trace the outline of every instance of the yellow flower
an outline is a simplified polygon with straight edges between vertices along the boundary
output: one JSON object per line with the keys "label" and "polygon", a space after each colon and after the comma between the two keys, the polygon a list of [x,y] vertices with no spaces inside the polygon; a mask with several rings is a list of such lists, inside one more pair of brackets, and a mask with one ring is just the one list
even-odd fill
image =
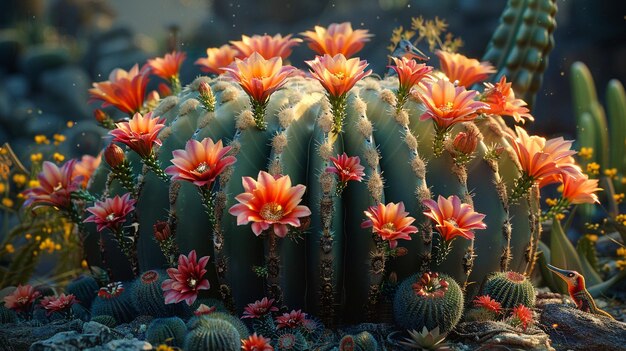
{"label": "yellow flower", "polygon": [[41,240],[41,236],[37,235],[35,238],[35,241],[40,241]]}
{"label": "yellow flower", "polygon": [[555,206],[558,202],[558,200],[556,199],[551,198],[547,198],[545,201],[547,205],[551,207]]}
{"label": "yellow flower", "polygon": [[32,239],[32,234],[28,233],[26,235],[25,233],[25,238],[28,240]]}
{"label": "yellow flower", "polygon": [[565,214],[560,213],[556,215],[555,214],[555,218],[560,221],[561,220],[565,218]]}
{"label": "yellow flower", "polygon": [[586,234],[585,236],[589,241],[593,242],[597,242],[598,238],[598,236],[594,234]]}
{"label": "yellow flower", "polygon": [[13,207],[14,203],[13,200],[7,197],[6,197],[2,199],[2,205],[9,208]]}
{"label": "yellow flower", "polygon": [[46,238],[43,242],[41,242],[39,246],[39,250],[43,251],[47,250],[49,254],[50,253],[53,253],[56,247],[56,244],[50,238]]}
{"label": "yellow flower", "polygon": [[626,214],[621,214],[617,215],[615,220],[619,223],[626,226]]}
{"label": "yellow flower", "polygon": [[599,174],[600,165],[598,163],[594,162],[587,164],[587,173],[589,173],[595,175]]}
{"label": "yellow flower", "polygon": [[74,122],[72,121],[68,121],[66,124],[67,128],[72,128],[74,126]]}
{"label": "yellow flower", "polygon": [[589,159],[592,157],[593,153],[593,148],[589,147],[582,147],[580,151],[578,153],[579,156],[584,159]]}
{"label": "yellow flower", "polygon": [[83,269],[87,269],[88,268],[88,264],[86,260],[83,259],[81,262],[81,266]]}
{"label": "yellow flower", "polygon": [[557,187],[557,191],[560,193],[562,193],[564,189],[564,185],[562,184]]}
{"label": "yellow flower", "polygon": [[33,256],[37,256],[38,255],[38,251],[33,251],[32,254]]}
{"label": "yellow flower", "polygon": [[622,270],[626,269],[626,260],[618,260],[620,261],[616,261],[616,267],[618,270]]}
{"label": "yellow flower", "polygon": [[55,134],[54,133],[53,138],[55,141],[60,143],[65,141],[66,139],[66,137],[64,135],[60,134]]}
{"label": "yellow flower", "polygon": [[603,174],[613,179],[616,178],[617,172],[617,168],[611,168],[609,169],[605,169]]}
{"label": "yellow flower", "polygon": [[172,347],[164,344],[160,344],[156,349],[156,351],[174,351],[176,350]]}
{"label": "yellow flower", "polygon": [[21,187],[22,186],[26,183],[27,178],[26,175],[22,174],[14,174],[12,179],[15,184]]}
{"label": "yellow flower", "polygon": [[59,163],[64,161],[65,160],[65,156],[59,153],[55,152],[53,155],[53,158],[55,162]]}
{"label": "yellow flower", "polygon": [[621,203],[624,199],[625,196],[624,193],[621,193],[613,195],[613,197],[616,203]]}
{"label": "yellow flower", "polygon": [[4,193],[6,189],[6,185],[4,183],[0,183],[0,193]]}
{"label": "yellow flower", "polygon": [[621,247],[617,249],[616,252],[618,256],[626,257],[626,249],[625,247]]}
{"label": "yellow flower", "polygon": [[40,134],[41,135],[37,135],[34,137],[34,141],[38,144],[49,144],[49,142],[48,138],[44,135]]}
{"label": "yellow flower", "polygon": [[15,249],[13,245],[9,243],[5,245],[5,251],[10,254],[14,253],[15,251]]}
{"label": "yellow flower", "polygon": [[40,182],[37,180],[30,180],[27,187],[32,188],[40,186]]}
{"label": "yellow flower", "polygon": [[42,160],[43,158],[43,157],[42,153],[35,153],[30,155],[31,162],[37,162]]}

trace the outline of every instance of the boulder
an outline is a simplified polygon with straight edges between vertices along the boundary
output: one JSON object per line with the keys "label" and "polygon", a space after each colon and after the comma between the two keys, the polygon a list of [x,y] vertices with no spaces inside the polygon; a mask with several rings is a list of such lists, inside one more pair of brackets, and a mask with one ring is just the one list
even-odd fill
{"label": "boulder", "polygon": [[560,304],[550,304],[545,306],[540,318],[540,324],[544,329],[545,332],[549,334],[554,346],[558,350],[587,351],[613,351],[624,350],[626,339],[626,323],[621,322],[602,316],[595,315],[581,311],[573,307]]}

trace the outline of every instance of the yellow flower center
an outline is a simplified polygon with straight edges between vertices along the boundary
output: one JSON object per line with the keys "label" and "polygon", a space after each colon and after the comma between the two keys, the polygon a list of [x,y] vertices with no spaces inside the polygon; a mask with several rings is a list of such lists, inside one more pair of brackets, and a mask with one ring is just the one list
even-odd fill
{"label": "yellow flower center", "polygon": [[454,218],[451,218],[447,219],[447,221],[448,222],[454,226],[455,228],[459,228],[459,226],[457,222]]}
{"label": "yellow flower center", "polygon": [[342,80],[345,78],[345,73],[343,72],[336,72],[338,73],[334,73],[334,76],[339,79]]}
{"label": "yellow flower center", "polygon": [[194,171],[201,174],[206,172],[209,168],[209,167],[206,162],[202,162],[196,167]]}
{"label": "yellow flower center", "polygon": [[284,214],[283,209],[281,205],[274,202],[270,202],[263,205],[260,211],[260,215],[264,220],[271,221],[277,221],[283,218]]}
{"label": "yellow flower center", "polygon": [[197,284],[197,280],[193,278],[190,278],[188,281],[188,283],[189,287],[194,288],[195,288],[196,284]]}
{"label": "yellow flower center", "polygon": [[109,214],[104,218],[108,221],[113,221],[115,218],[115,213],[111,213]]}
{"label": "yellow flower center", "polygon": [[454,103],[449,101],[444,104],[439,106],[439,109],[443,112],[450,112],[452,109],[453,111]]}
{"label": "yellow flower center", "polygon": [[394,223],[390,222],[383,224],[382,229],[385,230],[396,231],[396,228]]}
{"label": "yellow flower center", "polygon": [[26,304],[29,300],[29,298],[27,297],[19,297],[17,300],[18,304],[23,305],[21,304]]}

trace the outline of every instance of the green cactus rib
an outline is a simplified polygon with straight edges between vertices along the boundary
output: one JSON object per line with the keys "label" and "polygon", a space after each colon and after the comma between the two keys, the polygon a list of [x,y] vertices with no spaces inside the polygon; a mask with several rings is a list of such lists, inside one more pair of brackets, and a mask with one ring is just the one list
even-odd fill
{"label": "green cactus rib", "polygon": [[502,307],[508,309],[513,308],[521,304],[529,307],[533,307],[535,302],[535,290],[531,282],[524,276],[514,272],[501,272],[494,274],[488,278],[483,287],[483,293],[491,297],[502,305]]}
{"label": "green cactus rib", "polygon": [[617,80],[613,79],[608,84],[606,92],[606,105],[610,128],[610,150],[614,150],[610,154],[610,162],[609,164],[611,168],[617,168],[622,175],[626,174],[626,154],[622,151],[626,146],[626,94],[623,85]]}
{"label": "green cactus rib", "polygon": [[[266,113],[267,130],[261,132],[253,125],[245,129],[242,114],[249,113],[249,100],[238,86],[228,82],[199,78],[183,90],[179,97],[164,99],[156,110],[168,120],[160,136],[163,143],[157,154],[163,168],[169,166],[173,150],[182,149],[190,138],[198,140],[208,137],[232,146],[237,162],[218,179],[216,200],[216,227],[211,229],[196,188],[192,184],[167,185],[150,172],[143,173],[137,207],[139,228],[138,253],[141,270],[162,269],[167,263],[153,237],[152,227],[157,220],[167,220],[171,225],[182,254],[195,248],[200,256],[211,255],[208,278],[211,296],[222,296],[226,305],[240,313],[247,304],[280,290],[285,305],[321,317],[328,326],[345,321],[362,322],[381,308],[378,298],[381,281],[391,272],[403,279],[418,271],[431,268],[431,244],[427,240],[433,228],[423,215],[422,200],[437,195],[466,197],[471,193],[476,211],[487,214],[488,230],[477,231],[472,253],[477,255],[473,266],[467,259],[472,258],[471,241],[455,240],[453,252],[438,269],[462,283],[479,282],[489,273],[503,269],[503,255],[510,270],[524,273],[530,263],[522,252],[537,236],[531,236],[528,203],[508,206],[503,195],[519,175],[514,157],[506,151],[492,164],[484,160],[488,146],[494,143],[508,147],[504,134],[511,133],[500,119],[490,118],[476,123],[484,138],[471,162],[467,164],[467,185],[451,172],[453,162],[448,152],[437,158],[432,157],[432,122],[418,120],[424,106],[411,98],[401,110],[396,109],[393,90],[397,89],[397,78],[384,80],[368,79],[357,84],[348,97],[344,132],[330,145],[323,119],[329,107],[315,81],[294,77],[270,98]],[[277,240],[279,272],[272,282],[280,289],[269,289],[266,277],[257,275],[252,268],[266,265],[266,235],[256,238],[249,225],[239,226],[227,210],[236,203],[234,197],[243,191],[242,176],[256,177],[261,170],[279,171],[291,177],[292,185],[303,184],[308,188],[301,202],[312,210],[310,224],[298,242],[286,238]],[[409,241],[400,240],[399,245],[408,249],[407,255],[380,262],[382,256],[378,236],[360,226],[369,205],[403,201],[421,231]],[[367,174],[363,182],[350,182],[340,198],[334,195],[333,174],[329,192],[325,170],[329,164],[327,156],[345,152],[350,156],[359,156]],[[111,195],[125,192],[117,181],[105,186],[108,166],[96,170],[93,193]],[[198,101],[197,87],[202,80],[210,83],[216,97],[215,112],[207,112]],[[90,233],[86,246],[97,264],[95,227],[88,226]],[[129,278],[132,274],[125,265],[111,266],[114,280]],[[115,244],[107,239],[107,262],[118,262],[119,252]],[[278,133],[286,135],[287,145],[280,151],[273,143]],[[129,152],[134,174],[142,174],[140,161]],[[280,123],[281,115],[292,114],[291,124]],[[494,248],[503,254],[493,255]]]}
{"label": "green cactus rib", "polygon": [[548,64],[548,56],[554,45],[553,33],[556,27],[555,17],[557,9],[556,0],[509,0],[501,16],[499,25],[495,31],[489,43],[483,60],[491,62],[497,68],[497,73],[493,75],[492,81],[498,81],[502,76],[506,76],[508,80],[513,82],[513,87],[517,96],[527,102],[531,107],[534,103],[535,96],[542,83],[542,76]]}
{"label": "green cactus rib", "polygon": [[237,351],[241,350],[241,338],[235,327],[227,321],[218,319],[211,319],[193,328],[186,336],[183,349],[189,351],[217,350],[230,351]]}
{"label": "green cactus rib", "polygon": [[182,346],[187,331],[187,327],[184,321],[177,317],[171,317],[169,318],[157,318],[152,321],[148,327],[145,334],[146,341],[147,341],[154,345],[165,344],[173,346]]}

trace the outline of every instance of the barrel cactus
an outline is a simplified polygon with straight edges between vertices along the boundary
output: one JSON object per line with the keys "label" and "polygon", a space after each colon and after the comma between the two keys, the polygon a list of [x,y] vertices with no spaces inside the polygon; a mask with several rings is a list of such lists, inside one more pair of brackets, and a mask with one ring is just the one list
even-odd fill
{"label": "barrel cactus", "polygon": [[122,283],[116,282],[118,283],[111,283],[99,290],[98,295],[92,304],[91,309],[92,316],[106,315],[111,316],[119,323],[126,323],[132,321],[136,316],[136,311],[132,303],[129,292],[124,287]]}
{"label": "barrel cactus", "polygon": [[110,328],[116,327],[117,323],[117,322],[114,317],[113,317],[109,315],[99,315],[91,317],[91,321],[104,325]]}
{"label": "barrel cactus", "polygon": [[97,294],[100,287],[97,282],[92,276],[86,275],[81,275],[68,284],[66,290],[68,294],[72,294],[76,297],[80,304],[89,309]]}
{"label": "barrel cactus", "polygon": [[536,294],[534,287],[528,278],[521,274],[514,272],[502,272],[494,274],[488,278],[483,287],[483,292],[491,297],[496,301],[500,303],[503,308],[513,308],[521,304],[528,307],[533,307],[535,302]]}
{"label": "barrel cactus", "polygon": [[163,296],[161,285],[168,276],[164,271],[158,270],[148,270],[135,280],[131,288],[130,293],[133,305],[140,315],[148,315],[156,317],[166,317],[178,314],[184,315],[187,309],[182,304],[166,305]]}
{"label": "barrel cactus", "polygon": [[235,327],[223,320],[215,319],[207,320],[207,323],[199,324],[188,333],[185,339],[184,350],[192,351],[211,350],[238,351],[241,349],[241,339]]}
{"label": "barrel cactus", "polygon": [[[364,60],[344,57],[361,49],[368,37],[363,31],[355,34],[355,45],[339,53],[315,42],[315,38],[307,37],[311,47],[321,55],[308,62],[312,77],[282,62],[298,41],[259,37],[272,43],[260,52],[243,55],[230,65],[220,63],[227,76],[199,77],[175,95],[144,101],[148,75],[136,67],[127,72],[116,71],[107,82],[93,83],[92,96],[132,116],[130,121],[116,123],[104,113],[97,117],[102,125],[111,129],[115,141],[105,149],[104,162],[92,177],[90,191],[104,199],[90,208],[85,230],[97,234],[85,236],[90,265],[108,266],[114,279],[128,279],[147,270],[176,265],[178,254],[196,249],[199,256],[210,256],[204,276],[180,282],[193,294],[208,289],[207,296],[222,298],[226,306],[240,315],[247,303],[269,295],[279,305],[304,310],[330,325],[378,318],[382,282],[392,275],[399,281],[429,270],[445,273],[471,296],[477,294],[477,283],[493,272],[510,270],[529,275],[533,267],[540,232],[539,183],[547,174],[531,173],[540,169],[520,158],[529,137],[521,127],[511,131],[501,116],[513,116],[517,122],[532,119],[522,100],[516,99],[505,77],[480,92],[468,89],[494,72],[491,65],[457,55],[439,54],[443,73],[410,59],[409,51],[394,59],[394,77],[373,78]],[[171,74],[163,77],[177,83],[179,62],[170,56]],[[544,160],[553,170],[567,154],[559,154]],[[464,64],[473,66],[463,77],[456,76]],[[115,91],[127,91],[138,96],[115,95]],[[195,300],[195,295],[183,297],[189,304]],[[129,265],[107,265],[126,260]]]}
{"label": "barrel cactus", "polygon": [[461,287],[449,276],[428,272],[420,276],[415,275],[406,279],[399,287],[394,300],[394,318],[397,324],[403,328],[420,330],[425,327],[431,330],[437,327],[443,332],[448,332],[457,324],[462,315],[464,299]]}
{"label": "barrel cactus", "polygon": [[146,340],[154,345],[165,343],[175,346],[182,346],[187,330],[185,322],[181,319],[177,317],[171,317],[167,318],[158,318],[153,320],[148,327],[146,331]]}

